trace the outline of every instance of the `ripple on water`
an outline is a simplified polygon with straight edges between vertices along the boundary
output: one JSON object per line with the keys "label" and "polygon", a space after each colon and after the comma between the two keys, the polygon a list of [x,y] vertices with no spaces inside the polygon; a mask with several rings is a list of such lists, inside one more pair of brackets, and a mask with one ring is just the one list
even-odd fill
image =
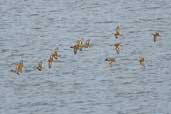
{"label": "ripple on water", "polygon": [[[12,2],[0,2],[1,11],[0,26],[0,62],[1,66],[0,71],[1,75],[0,86],[0,99],[3,103],[0,104],[0,113],[27,114],[40,114],[46,113],[51,114],[56,113],[73,114],[77,113],[84,114],[102,114],[106,113],[111,114],[115,113],[118,114],[139,113],[143,114],[152,113],[158,113],[165,114],[171,112],[169,106],[170,96],[169,98],[171,88],[170,83],[170,62],[171,57],[170,48],[170,30],[169,26],[171,17],[169,13],[171,9],[170,5],[171,1],[167,0],[161,2],[161,0],[149,1],[137,1],[131,2],[124,0],[117,0],[101,1],[97,0],[91,1],[80,1],[76,0],[66,1],[56,1],[38,0],[33,2],[27,0],[21,1],[13,0]],[[87,39],[91,39],[92,47],[84,50],[75,55],[70,47],[80,37]],[[49,56],[57,46],[61,56],[59,61],[54,62],[50,70],[47,62]],[[18,75],[10,70],[15,70],[15,65],[23,59],[26,67],[24,73]],[[116,40],[112,33],[119,22],[124,36]],[[161,33],[161,41],[153,43],[151,33],[158,31]],[[119,55],[114,52],[112,44],[121,42],[123,46]],[[111,66],[104,61],[107,56],[115,57],[116,63]],[[42,59],[45,67],[42,72],[38,72],[35,67],[40,60]],[[145,58],[145,68],[139,65],[138,59],[142,54]]]}

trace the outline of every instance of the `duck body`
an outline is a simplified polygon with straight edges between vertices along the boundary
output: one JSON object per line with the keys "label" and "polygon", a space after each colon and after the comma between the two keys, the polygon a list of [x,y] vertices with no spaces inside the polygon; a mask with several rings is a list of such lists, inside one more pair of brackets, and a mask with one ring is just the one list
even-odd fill
{"label": "duck body", "polygon": [[43,62],[42,61],[37,65],[36,69],[40,71],[42,71],[43,67]]}
{"label": "duck body", "polygon": [[118,36],[122,36],[121,35],[119,32],[117,32],[115,33],[114,34],[114,35],[116,39],[120,37]]}
{"label": "duck body", "polygon": [[120,53],[121,43],[116,43],[115,42],[114,47],[118,55]]}
{"label": "duck body", "polygon": [[55,49],[54,53],[52,55],[54,59],[58,60],[58,59],[60,56],[58,51],[58,47],[57,49]]}
{"label": "duck body", "polygon": [[120,25],[118,25],[115,30],[115,33],[112,34],[114,35],[116,39],[120,37],[121,36],[122,36]]}
{"label": "duck body", "polygon": [[22,60],[22,62],[21,63],[17,63],[16,66],[16,74],[18,74],[18,75],[23,72],[24,65]]}
{"label": "duck body", "polygon": [[116,58],[109,57],[105,59],[106,62],[107,60],[109,64],[112,64],[116,62],[115,59]]}
{"label": "duck body", "polygon": [[140,65],[144,66],[144,61],[145,61],[144,57],[140,57],[139,61]]}
{"label": "duck body", "polygon": [[53,55],[51,55],[48,60],[48,65],[50,69],[53,62]]}
{"label": "duck body", "polygon": [[79,51],[82,51],[83,46],[84,47],[83,43],[83,39],[79,40],[77,40],[75,44],[69,48],[73,48],[74,54],[76,55],[79,49]]}
{"label": "duck body", "polygon": [[90,48],[90,39],[89,39],[87,40],[86,41],[84,45],[84,48]]}
{"label": "duck body", "polygon": [[153,41],[156,42],[160,37],[160,33],[158,32],[154,32],[156,33],[152,33],[153,37]]}
{"label": "duck body", "polygon": [[79,40],[78,39],[76,45],[77,45],[79,50],[82,51],[83,45],[83,39]]}
{"label": "duck body", "polygon": [[74,44],[76,45],[69,47],[72,48],[73,48],[74,53],[76,56],[78,49],[79,51],[79,45],[78,44]]}

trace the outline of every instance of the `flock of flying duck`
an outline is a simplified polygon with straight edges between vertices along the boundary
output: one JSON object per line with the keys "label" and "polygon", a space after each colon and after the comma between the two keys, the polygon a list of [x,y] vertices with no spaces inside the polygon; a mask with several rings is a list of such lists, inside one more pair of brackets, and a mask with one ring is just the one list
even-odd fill
{"label": "flock of flying duck", "polygon": [[[82,51],[83,48],[89,48],[91,47],[90,40],[91,39],[89,39],[84,42],[82,41],[85,41],[81,38],[82,39],[77,40],[75,44],[69,48],[73,48],[73,51],[75,55],[79,52],[77,51]],[[58,60],[60,57],[60,55],[57,47],[54,51],[49,57],[47,63],[48,61],[48,68],[51,68],[54,61],[54,60]],[[23,59],[21,62],[16,64],[16,66],[15,73],[19,75],[21,73],[23,73],[24,66],[23,61]],[[117,26],[114,33],[112,33],[116,39],[117,39],[122,36],[120,25],[117,25]],[[121,43],[116,43],[112,46],[114,46],[114,49],[118,55],[120,53],[121,45]],[[160,33],[158,32],[154,32],[156,33],[152,33],[153,37],[153,41],[156,42],[160,37]],[[114,60],[116,59],[112,57],[108,57],[104,60],[106,61],[111,65],[117,61]],[[37,64],[36,68],[38,71],[42,71],[43,69],[43,61],[41,61]],[[139,60],[140,66],[141,64],[144,68],[145,61],[143,56],[140,56]]]}

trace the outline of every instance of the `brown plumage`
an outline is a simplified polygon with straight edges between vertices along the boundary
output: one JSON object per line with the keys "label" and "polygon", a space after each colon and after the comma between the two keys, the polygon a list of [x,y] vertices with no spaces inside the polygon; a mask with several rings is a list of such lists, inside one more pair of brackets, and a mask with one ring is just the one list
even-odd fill
{"label": "brown plumage", "polygon": [[115,43],[114,46],[115,51],[116,49],[117,54],[119,54],[120,53],[121,43]]}
{"label": "brown plumage", "polygon": [[53,55],[50,55],[50,56],[48,60],[48,65],[50,69],[53,62]]}
{"label": "brown plumage", "polygon": [[58,59],[60,56],[58,50],[58,49],[57,47],[52,55],[54,59],[58,60]]}
{"label": "brown plumage", "polygon": [[16,64],[16,72],[18,75],[23,72],[24,65],[22,60],[21,62]]}
{"label": "brown plumage", "polygon": [[86,40],[86,41],[84,45],[85,48],[90,48],[90,39]]}
{"label": "brown plumage", "polygon": [[75,42],[77,43],[72,46],[69,48],[73,48],[74,54],[77,54],[78,50],[81,51],[82,51],[83,46],[84,48],[83,43],[83,39],[79,40],[78,40]]}
{"label": "brown plumage", "polygon": [[106,62],[107,60],[110,65],[116,62],[115,59],[116,58],[109,57],[105,59]]}
{"label": "brown plumage", "polygon": [[118,37],[122,36],[120,25],[117,25],[116,30],[115,28],[115,33],[112,34],[116,37],[114,38],[120,38]]}
{"label": "brown plumage", "polygon": [[144,57],[141,56],[139,60],[140,65],[144,66],[144,60],[145,62]]}
{"label": "brown plumage", "polygon": [[77,54],[77,52],[79,49],[79,45],[78,44],[74,44],[76,45],[69,47],[72,48],[73,48],[74,54]]}
{"label": "brown plumage", "polygon": [[159,39],[160,35],[160,33],[158,32],[154,32],[156,33],[152,33],[153,37],[153,41],[155,42]]}
{"label": "brown plumage", "polygon": [[83,45],[83,38],[79,39],[81,40],[77,40],[76,45],[77,45],[79,50],[82,51]]}
{"label": "brown plumage", "polygon": [[40,63],[39,62],[36,68],[37,70],[42,71],[43,67],[43,62],[41,60]]}
{"label": "brown plumage", "polygon": [[113,33],[116,39],[119,38],[120,34],[119,32],[115,32],[117,33]]}

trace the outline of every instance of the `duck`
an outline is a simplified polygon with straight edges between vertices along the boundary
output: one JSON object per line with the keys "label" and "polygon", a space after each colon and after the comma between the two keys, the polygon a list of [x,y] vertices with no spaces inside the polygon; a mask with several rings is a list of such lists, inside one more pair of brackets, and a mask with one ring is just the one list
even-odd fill
{"label": "duck", "polygon": [[43,67],[43,63],[44,62],[40,61],[37,66],[36,69],[40,71],[42,71]]}
{"label": "duck", "polygon": [[77,44],[80,51],[82,51],[83,45],[83,38],[79,39],[81,40],[77,40],[76,44]]}
{"label": "duck", "polygon": [[153,37],[153,41],[155,42],[159,39],[160,35],[160,33],[158,32],[154,32],[156,33],[152,33]]}
{"label": "duck", "polygon": [[115,51],[116,49],[117,54],[119,54],[120,53],[121,43],[115,43],[114,46]]}
{"label": "duck", "polygon": [[74,53],[76,56],[78,49],[79,51],[79,46],[80,45],[76,44],[73,46],[70,47],[73,48]]}
{"label": "duck", "polygon": [[77,40],[75,44],[69,48],[73,48],[74,54],[76,55],[79,49],[79,51],[82,51],[83,45],[83,39],[81,37],[81,40]]}
{"label": "duck", "polygon": [[110,65],[116,62],[115,59],[116,58],[109,57],[105,59],[106,62],[107,60]]}
{"label": "duck", "polygon": [[89,39],[87,40],[86,41],[84,45],[84,48],[90,48],[90,39]]}
{"label": "duck", "polygon": [[58,60],[58,59],[60,56],[58,50],[58,49],[57,47],[52,55],[54,59]]}
{"label": "duck", "polygon": [[118,36],[122,36],[120,25],[117,25],[116,30],[115,28],[115,33],[112,34],[114,35],[116,39],[120,37]]}
{"label": "duck", "polygon": [[16,74],[18,74],[18,75],[23,72],[24,64],[23,63],[23,59],[21,62],[16,64]]}
{"label": "duck", "polygon": [[53,62],[53,55],[50,55],[50,56],[48,60],[48,65],[50,69]]}
{"label": "duck", "polygon": [[144,66],[144,61],[145,61],[143,56],[141,56],[140,55],[139,60],[140,65]]}

